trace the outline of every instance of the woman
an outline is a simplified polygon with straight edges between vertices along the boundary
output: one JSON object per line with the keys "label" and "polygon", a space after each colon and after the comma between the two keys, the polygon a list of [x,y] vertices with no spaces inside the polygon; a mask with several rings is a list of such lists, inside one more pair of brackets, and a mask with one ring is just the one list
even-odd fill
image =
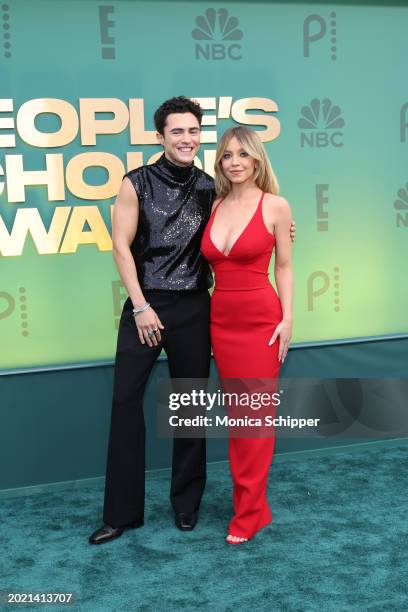
{"label": "woman", "polygon": [[[278,195],[279,186],[258,133],[240,125],[224,132],[217,150],[215,164],[215,180],[217,195],[202,241],[202,252],[212,266],[215,274],[215,288],[211,301],[211,340],[218,371],[222,379],[276,379],[287,352],[291,337],[292,319],[292,283],[290,227],[291,223],[291,212],[287,201]],[[272,519],[266,495],[267,479],[274,448],[274,436],[262,438],[229,438],[229,451],[233,490],[234,513],[226,540],[230,544],[240,544],[249,540]],[[268,266],[275,246],[275,277],[279,298],[268,277]]]}

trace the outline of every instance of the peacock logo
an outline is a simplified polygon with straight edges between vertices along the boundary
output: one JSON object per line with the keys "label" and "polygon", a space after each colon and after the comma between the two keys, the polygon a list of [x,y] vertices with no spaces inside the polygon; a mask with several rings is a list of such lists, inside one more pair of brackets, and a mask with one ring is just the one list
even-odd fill
{"label": "peacock logo", "polygon": [[321,102],[316,98],[311,101],[310,106],[304,106],[301,110],[302,118],[299,119],[298,126],[303,129],[317,129],[321,120],[323,120],[325,129],[341,128],[344,127],[344,119],[340,117],[341,112],[340,107],[331,103],[330,99],[324,98]]}
{"label": "peacock logo", "polygon": [[394,208],[396,212],[396,223],[397,227],[403,226],[408,227],[408,181],[404,188],[400,188],[397,193],[398,197],[394,202]]}
{"label": "peacock logo", "polygon": [[204,15],[196,16],[195,23],[196,27],[192,31],[192,38],[196,41],[207,41],[202,43],[196,43],[195,48],[195,55],[196,59],[215,60],[223,60],[225,59],[238,60],[242,58],[241,51],[241,45],[231,41],[240,41],[243,37],[243,31],[238,27],[239,23],[238,18],[234,16],[230,16],[228,10],[224,8],[216,9],[210,8],[205,11]]}
{"label": "peacock logo", "polygon": [[339,140],[342,135],[340,131],[346,123],[341,115],[341,110],[339,106],[332,103],[328,97],[321,100],[314,98],[311,101],[309,106],[303,106],[301,110],[301,117],[298,121],[298,127],[308,132],[301,132],[301,146],[322,147],[331,145],[335,147],[340,147],[344,144]]}
{"label": "peacock logo", "polygon": [[[238,18],[230,16],[227,10],[223,8],[216,10],[211,8],[206,10],[205,15],[197,17],[195,21],[197,27],[193,30],[192,35],[195,40],[240,40],[243,38],[243,34],[242,30],[238,29]],[[218,25],[219,35],[216,31]]]}

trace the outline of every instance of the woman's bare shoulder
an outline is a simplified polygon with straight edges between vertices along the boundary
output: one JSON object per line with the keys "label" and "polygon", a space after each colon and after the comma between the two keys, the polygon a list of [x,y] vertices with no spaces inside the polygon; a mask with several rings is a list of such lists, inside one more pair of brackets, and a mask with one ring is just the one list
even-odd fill
{"label": "woman's bare shoulder", "polygon": [[220,203],[223,198],[221,197],[216,197],[216,198],[213,203],[212,206],[211,212],[213,212],[216,207]]}
{"label": "woman's bare shoulder", "polygon": [[265,193],[264,198],[264,212],[266,215],[274,218],[291,216],[291,211],[290,206],[288,202],[284,197],[277,195],[269,193]]}
{"label": "woman's bare shoulder", "polygon": [[264,203],[263,210],[263,215],[265,223],[271,232],[277,232],[278,227],[285,226],[291,222],[292,216],[289,204],[284,197],[265,192],[263,203]]}
{"label": "woman's bare shoulder", "polygon": [[274,207],[282,209],[289,208],[289,204],[288,202],[284,197],[270,193],[265,193],[264,196],[264,202],[267,203],[270,207],[274,206]]}

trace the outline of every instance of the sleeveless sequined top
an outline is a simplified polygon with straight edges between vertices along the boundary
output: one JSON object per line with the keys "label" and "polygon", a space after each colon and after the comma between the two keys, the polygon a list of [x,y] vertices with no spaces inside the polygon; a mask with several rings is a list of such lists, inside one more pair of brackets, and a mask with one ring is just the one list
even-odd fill
{"label": "sleeveless sequined top", "polygon": [[137,168],[126,174],[134,186],[139,202],[139,215],[138,226],[131,250],[134,259],[141,288],[153,290],[206,290],[212,285],[212,277],[208,264],[202,256],[200,250],[200,243],[206,225],[210,217],[212,203],[215,197],[214,182],[210,176],[192,164],[187,167],[178,166],[169,161],[163,154],[157,162]]}

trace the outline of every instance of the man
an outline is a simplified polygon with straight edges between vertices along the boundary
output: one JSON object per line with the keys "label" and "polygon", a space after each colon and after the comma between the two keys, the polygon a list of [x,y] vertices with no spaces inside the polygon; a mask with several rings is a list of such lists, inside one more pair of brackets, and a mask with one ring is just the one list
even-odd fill
{"label": "man", "polygon": [[[145,385],[155,361],[163,348],[167,354],[171,376],[177,378],[208,378],[210,362],[209,313],[209,287],[211,283],[209,268],[200,253],[200,240],[209,217],[215,193],[212,178],[193,165],[199,146],[202,111],[199,105],[184,97],[176,97],[162,104],[154,116],[159,142],[163,145],[164,154],[156,163],[133,170],[125,175],[115,205],[112,225],[113,249],[115,260],[129,297],[125,303],[119,327],[105,492],[103,526],[90,536],[90,543],[103,543],[120,536],[126,527],[144,525],[145,429],[142,404]],[[206,477],[205,438],[185,439],[175,438],[173,442],[173,465],[170,497],[175,513],[176,526],[183,530],[194,529]]]}
{"label": "man", "polygon": [[[145,428],[142,403],[145,385],[155,362],[163,347],[167,354],[171,378],[208,378],[210,365],[209,306],[210,270],[200,252],[200,242],[215,196],[213,179],[193,164],[200,142],[202,111],[199,105],[181,95],[164,102],[155,113],[154,118],[158,139],[165,151],[157,162],[128,172],[123,179],[115,204],[112,224],[113,252],[116,264],[129,296],[124,305],[119,327],[105,490],[103,525],[91,535],[89,541],[93,544],[101,544],[121,536],[126,527],[142,527],[144,520],[145,466]],[[172,472],[170,498],[175,514],[175,525],[183,531],[192,530],[196,525],[199,507],[206,480],[206,459],[205,438],[174,438],[173,444]]]}

